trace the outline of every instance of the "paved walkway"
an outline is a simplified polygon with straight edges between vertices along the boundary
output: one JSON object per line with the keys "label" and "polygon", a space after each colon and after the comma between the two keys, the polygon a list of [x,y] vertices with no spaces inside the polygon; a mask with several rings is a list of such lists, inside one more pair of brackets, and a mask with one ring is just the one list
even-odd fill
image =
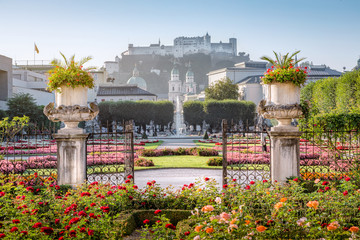
{"label": "paved walkway", "polygon": [[197,178],[203,178],[205,177],[214,178],[218,184],[219,188],[221,186],[222,176],[222,169],[204,169],[182,168],[175,168],[173,169],[161,169],[147,170],[135,171],[135,183],[138,187],[142,187],[146,186],[147,182],[154,180],[163,188],[171,186],[176,190],[181,188],[185,184],[189,184],[195,182]]}
{"label": "paved walkway", "polygon": [[160,140],[165,141],[156,149],[161,149],[168,148],[173,149],[181,147],[184,148],[189,148],[194,147],[197,145],[194,143],[195,137],[194,139],[188,138],[173,138],[169,139],[165,138],[162,138],[158,140]]}
{"label": "paved walkway", "polygon": [[[162,187],[166,187],[173,186],[175,190],[181,188],[185,184],[194,183],[197,178],[202,178],[206,177],[213,178],[220,184],[222,180],[222,170],[218,169],[204,169],[182,168],[174,168],[172,169],[165,169],[143,170],[135,172],[135,184],[140,187],[144,187],[147,183],[149,181],[155,180]],[[200,138],[162,138],[158,140],[165,141],[157,148],[160,149],[168,148],[173,149],[180,147],[185,148],[197,147],[193,140]]]}

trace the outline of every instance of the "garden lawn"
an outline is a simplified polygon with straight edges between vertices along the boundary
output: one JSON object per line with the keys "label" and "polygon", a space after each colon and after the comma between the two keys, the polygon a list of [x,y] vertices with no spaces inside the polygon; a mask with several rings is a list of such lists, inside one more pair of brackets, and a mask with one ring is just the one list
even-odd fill
{"label": "garden lawn", "polygon": [[155,149],[163,143],[163,141],[161,140],[157,141],[159,142],[151,143],[146,143],[144,147],[146,148],[144,149]]}
{"label": "garden lawn", "polygon": [[211,148],[215,147],[215,143],[204,143],[200,142],[197,140],[193,140],[193,141],[196,145],[197,147],[202,148]]}
{"label": "garden lawn", "polygon": [[203,168],[218,169],[222,167],[218,166],[208,166],[206,163],[208,159],[213,157],[196,156],[188,155],[181,155],[179,156],[172,156],[150,157],[146,157],[144,158],[149,159],[154,162],[155,166],[151,167],[135,167],[135,170],[151,169],[166,168]]}

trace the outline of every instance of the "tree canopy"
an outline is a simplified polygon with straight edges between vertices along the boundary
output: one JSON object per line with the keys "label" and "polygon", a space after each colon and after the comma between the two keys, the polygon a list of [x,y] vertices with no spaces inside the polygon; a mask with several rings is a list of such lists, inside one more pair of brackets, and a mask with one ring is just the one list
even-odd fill
{"label": "tree canopy", "polygon": [[228,78],[223,78],[214,84],[205,89],[205,99],[208,100],[218,100],[233,99],[237,100],[239,97],[238,86],[237,84],[233,84],[231,80]]}

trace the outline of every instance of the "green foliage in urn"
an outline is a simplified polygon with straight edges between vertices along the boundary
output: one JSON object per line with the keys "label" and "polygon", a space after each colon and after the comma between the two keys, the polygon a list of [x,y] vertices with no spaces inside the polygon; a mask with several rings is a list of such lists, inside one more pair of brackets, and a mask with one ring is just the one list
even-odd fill
{"label": "green foliage in urn", "polygon": [[49,76],[48,91],[60,91],[60,86],[68,86],[74,88],[80,86],[91,88],[95,87],[94,86],[94,80],[92,76],[88,71],[91,69],[95,69],[93,67],[85,69],[82,67],[85,63],[92,59],[90,56],[82,58],[80,61],[76,62],[75,59],[75,55],[71,56],[68,60],[60,51],[60,53],[63,58],[64,62],[62,62],[58,59],[54,59],[51,64],[56,67],[49,71],[50,77]]}
{"label": "green foliage in urn", "polygon": [[288,53],[284,55],[278,54],[274,52],[276,60],[266,56],[261,57],[262,60],[266,60],[273,66],[267,70],[262,78],[263,83],[267,84],[276,83],[292,83],[299,86],[304,84],[306,80],[307,76],[307,66],[303,69],[299,67],[294,67],[298,63],[306,58],[301,58],[295,61],[294,58],[300,51],[297,51],[290,55]]}

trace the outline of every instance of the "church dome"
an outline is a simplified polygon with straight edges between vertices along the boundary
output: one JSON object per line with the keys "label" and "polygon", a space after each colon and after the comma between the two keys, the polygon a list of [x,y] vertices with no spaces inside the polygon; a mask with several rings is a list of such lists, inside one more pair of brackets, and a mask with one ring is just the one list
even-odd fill
{"label": "church dome", "polygon": [[194,77],[194,74],[192,70],[190,69],[189,69],[186,74],[186,77]]}
{"label": "church dome", "polygon": [[136,66],[135,67],[133,71],[133,75],[127,82],[127,84],[136,85],[140,88],[144,90],[147,90],[147,86],[146,82],[143,78],[139,77],[139,72]]}
{"label": "church dome", "polygon": [[179,75],[179,71],[175,66],[171,71],[171,75]]}

